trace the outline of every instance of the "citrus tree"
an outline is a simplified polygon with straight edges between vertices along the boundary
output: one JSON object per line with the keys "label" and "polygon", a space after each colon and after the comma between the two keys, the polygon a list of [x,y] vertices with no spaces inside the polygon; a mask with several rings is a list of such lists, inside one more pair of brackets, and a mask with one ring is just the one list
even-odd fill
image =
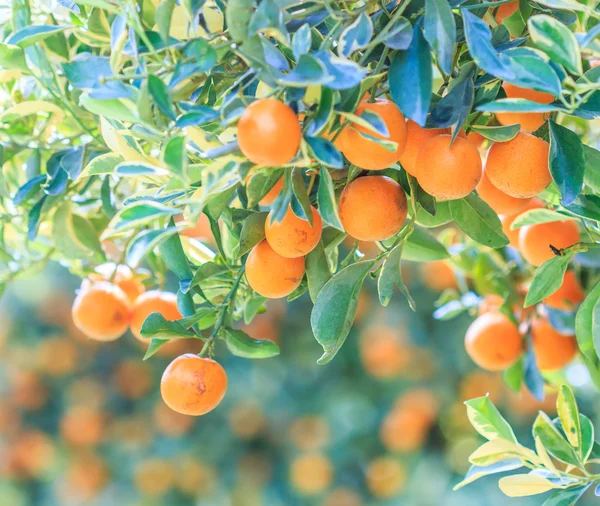
{"label": "citrus tree", "polygon": [[[2,24],[0,51],[2,171],[0,175],[2,285],[55,259],[84,279],[72,309],[75,324],[92,339],[114,341],[129,329],[148,344],[147,359],[172,339],[201,339],[202,352],[177,357],[166,370],[160,387],[164,400],[174,411],[197,416],[216,408],[226,391],[227,375],[214,356],[214,344],[222,339],[233,354],[249,358],[269,358],[280,352],[272,341],[251,339],[236,322],[250,322],[269,298],[309,297],[314,305],[309,324],[323,351],[319,364],[333,360],[351,329],[363,283],[376,283],[381,305],[387,305],[397,289],[411,306],[415,305],[402,279],[402,261],[430,262],[433,277],[454,276],[459,287],[442,292],[434,317],[445,320],[465,311],[478,315],[465,336],[466,351],[482,369],[501,371],[506,382],[516,392],[524,386],[540,399],[547,388],[560,388],[557,420],[540,414],[534,425],[535,452],[520,445],[506,422],[486,397],[467,403],[472,424],[489,441],[470,457],[474,466],[463,484],[483,475],[526,467],[532,471],[501,480],[502,491],[515,497],[555,490],[545,505],[572,505],[600,476],[592,468],[600,462],[593,426],[578,410],[561,370],[578,355],[596,386],[600,386],[599,284],[600,152],[595,149],[594,118],[600,116],[599,30],[597,3],[560,0],[490,2],[470,0],[355,1],[229,0],[58,0],[58,6],[40,1],[13,0]],[[170,277],[178,279],[176,294],[164,290]]]}

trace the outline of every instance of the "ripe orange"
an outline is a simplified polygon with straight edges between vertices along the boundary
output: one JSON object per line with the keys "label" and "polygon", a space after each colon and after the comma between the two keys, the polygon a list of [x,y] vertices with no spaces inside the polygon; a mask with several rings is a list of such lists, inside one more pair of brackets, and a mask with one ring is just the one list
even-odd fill
{"label": "ripe orange", "polygon": [[449,262],[442,260],[424,263],[419,266],[419,270],[423,283],[429,288],[434,291],[440,292],[447,289],[457,288],[457,278]]}
{"label": "ripe orange", "polygon": [[520,228],[519,233],[519,249],[526,261],[535,266],[538,266],[555,256],[553,252],[550,248],[550,245],[558,249],[566,248],[580,241],[580,234],[577,226],[574,221],[567,220],[554,222],[529,225]]}
{"label": "ripe orange", "polygon": [[368,463],[366,474],[367,487],[372,495],[378,498],[390,498],[398,495],[406,485],[407,481],[407,471],[403,464],[396,459],[387,456],[377,458]]}
{"label": "ripe orange", "polygon": [[[179,232],[180,235],[204,241],[213,241],[213,235],[210,226],[210,222],[206,214],[201,213],[198,218],[195,225],[184,229]],[[183,215],[176,215],[174,218],[175,224],[184,220]]]}
{"label": "ripe orange", "polygon": [[516,12],[519,8],[519,4],[518,0],[499,5],[497,10],[495,14],[495,18],[498,24],[502,24],[502,22]]}
{"label": "ripe orange", "polygon": [[202,358],[192,354],[184,354],[172,361],[164,371],[161,381],[161,394],[164,401],[172,410],[182,414],[197,416],[205,414],[211,411],[220,403],[224,396],[227,388],[227,375],[222,366],[212,359]]}
{"label": "ripe orange", "polygon": [[272,211],[269,215],[265,225],[265,231],[266,239],[273,250],[280,255],[286,258],[295,258],[304,256],[314,249],[320,240],[322,231],[322,220],[319,214],[315,208],[311,206],[313,225],[311,226],[308,221],[302,219],[295,215],[290,206],[287,211],[283,219],[279,223],[273,220]]}
{"label": "ripe orange", "polygon": [[359,345],[360,355],[363,366],[367,373],[378,379],[385,380],[396,378],[400,375],[408,364],[412,357],[410,346],[406,342],[405,335],[390,326],[381,324],[371,326],[362,333]]}
{"label": "ripe orange", "polygon": [[89,275],[89,279],[93,281],[110,281],[123,290],[131,302],[132,302],[146,290],[140,279],[128,265],[117,265],[111,262],[107,262],[96,267],[95,272]]}
{"label": "ripe orange", "polygon": [[528,203],[530,199],[515,198],[505,193],[494,186],[490,181],[486,174],[484,173],[476,189],[478,194],[497,214],[513,214],[523,210]]}
{"label": "ripe orange", "polygon": [[518,250],[519,240],[519,229],[511,230],[512,224],[517,217],[530,209],[543,208],[543,204],[537,199],[533,198],[529,199],[524,208],[519,212],[508,215],[499,215],[503,231],[510,241],[509,245]]}
{"label": "ripe orange", "polygon": [[280,101],[273,98],[258,99],[248,106],[238,122],[238,127],[237,137],[240,149],[246,158],[256,164],[267,166],[277,166],[289,163],[295,156],[299,148],[302,135],[300,124],[296,115],[292,108]]}
{"label": "ripe orange", "polygon": [[465,338],[466,351],[474,362],[482,368],[491,371],[497,371],[505,369],[515,363],[521,355],[523,350],[523,342],[517,326],[504,314],[497,312],[489,312],[480,316],[469,326]]}
{"label": "ripe orange", "polygon": [[418,153],[421,148],[427,141],[436,136],[450,133],[449,128],[440,128],[426,129],[421,127],[415,122],[409,119],[406,124],[407,130],[407,138],[405,148],[401,155],[399,160],[403,168],[410,174],[416,177],[416,162]]}
{"label": "ripe orange", "polygon": [[[548,116],[548,113],[541,113],[531,112],[527,113],[517,112],[506,112],[502,113],[496,113],[496,117],[499,123],[503,125],[520,124],[522,130],[529,131],[534,131],[541,127]],[[518,87],[508,83],[504,83],[503,88],[508,98],[521,98],[544,104],[549,104],[554,101],[554,97],[550,94],[533,90],[531,89]],[[512,6],[512,3],[500,5],[499,11],[503,7]],[[518,7],[518,2],[515,2],[515,12]]]}
{"label": "ripe orange", "polygon": [[143,294],[137,298],[133,305],[130,326],[131,331],[138,340],[148,343],[148,340],[144,339],[141,334],[141,329],[144,322],[149,315],[153,313],[159,313],[167,320],[171,321],[181,319],[182,316],[177,306],[177,296],[173,293],[156,290],[152,290]]}
{"label": "ripe orange", "polygon": [[[355,114],[359,115],[366,111],[371,111],[379,115],[387,126],[389,137],[385,137],[358,125],[346,126],[340,135],[340,144],[346,157],[351,163],[364,170],[382,170],[391,166],[398,161],[405,148],[407,136],[407,130],[404,116],[396,104],[386,99],[379,98],[372,102],[363,100],[356,109]],[[361,136],[360,132],[381,139],[392,141],[398,145],[395,151],[390,151],[376,142]]]}
{"label": "ripe orange", "polygon": [[129,324],[131,311],[130,301],[125,293],[117,286],[107,282],[82,285],[73,304],[72,313],[73,321],[77,328],[90,338],[102,341],[113,341],[125,333]]}
{"label": "ripe orange", "polygon": [[560,369],[569,363],[577,353],[577,343],[574,336],[561,334],[545,319],[538,318],[532,322],[531,330],[532,334],[533,348],[536,358],[538,368],[542,371],[548,371]]}
{"label": "ripe orange", "polygon": [[552,179],[549,169],[549,146],[547,142],[526,132],[521,131],[511,140],[504,142],[497,142],[493,143],[488,153],[485,169],[486,174],[492,184],[501,191],[513,197],[520,198],[534,197],[544,190],[550,183]]}
{"label": "ripe orange", "polygon": [[566,311],[571,310],[585,299],[585,294],[580,284],[576,273],[572,270],[568,270],[565,274],[563,282],[560,288],[555,292],[545,298],[543,302],[548,306],[557,309]]}
{"label": "ripe orange", "polygon": [[295,258],[289,258],[283,257],[275,252],[266,240],[264,240],[254,247],[248,256],[245,269],[248,282],[251,288],[261,295],[268,298],[280,298],[289,295],[300,285],[305,271],[305,262],[303,257]]}
{"label": "ripe orange", "polygon": [[471,131],[465,138],[479,149],[486,140],[486,138],[481,134],[477,132]]}
{"label": "ripe orange", "polygon": [[407,199],[401,186],[394,180],[386,176],[366,176],[354,180],[344,188],[340,197],[339,206],[339,215],[345,230],[354,238],[365,241],[380,241],[390,238],[400,231],[407,215]]}
{"label": "ripe orange", "polygon": [[72,445],[77,446],[91,446],[99,444],[103,438],[105,430],[105,418],[102,412],[93,407],[85,405],[73,407],[65,413],[60,422],[60,432],[63,440]]}
{"label": "ripe orange", "polygon": [[451,146],[451,135],[439,135],[427,141],[419,151],[416,162],[416,172],[419,183],[426,192],[435,197],[442,200],[451,200],[463,198],[475,189],[482,176],[482,166],[481,157],[476,147],[464,138],[457,137]]}

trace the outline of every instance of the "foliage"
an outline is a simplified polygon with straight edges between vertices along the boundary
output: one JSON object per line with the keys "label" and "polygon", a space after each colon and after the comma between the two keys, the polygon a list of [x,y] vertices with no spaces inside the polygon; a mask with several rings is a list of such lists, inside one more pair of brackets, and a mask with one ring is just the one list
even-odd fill
{"label": "foliage", "polygon": [[[307,257],[307,277],[287,299],[294,300],[307,292],[314,304],[311,320],[313,332],[324,351],[319,363],[331,362],[350,332],[362,285],[376,278],[381,302],[387,304],[396,285],[413,305],[400,271],[401,262],[449,259],[462,279],[461,290],[442,293],[435,316],[444,319],[474,308],[485,295],[496,295],[506,302],[500,308],[511,315],[522,285],[532,280],[524,305],[533,305],[564,333],[576,333],[582,356],[592,378],[600,384],[600,335],[597,284],[600,156],[587,121],[600,116],[597,28],[600,15],[595,6],[573,0],[521,2],[515,12],[498,24],[497,9],[508,2],[413,0],[409,2],[248,0],[176,2],[169,0],[64,0],[56,13],[35,2],[12,0],[11,16],[2,25],[3,41],[0,45],[0,74],[4,106],[0,117],[2,142],[0,285],[56,259],[83,278],[107,260],[149,271],[147,286],[163,286],[170,272],[178,279],[178,300],[183,319],[173,323],[154,315],[145,322],[141,333],[152,340],[145,357],[151,356],[171,339],[190,338],[204,341],[203,354],[212,354],[215,341],[223,339],[234,354],[252,358],[272,357],[277,347],[242,334],[235,321],[250,322],[264,307],[265,299],[252,290],[243,274],[248,253],[264,236],[265,215],[259,203],[283,176],[283,189],[270,208],[279,222],[289,207],[300,219],[310,217],[310,205],[315,205],[326,225],[319,246]],[[345,127],[391,152],[396,148],[380,115],[367,110],[359,117],[355,109],[367,92],[371,98],[389,95],[406,117],[425,127],[451,128],[452,139],[474,132],[495,143],[515,138],[519,127],[499,124],[500,113],[544,113],[549,119],[533,134],[549,142],[549,168],[554,182],[540,195],[545,209],[526,211],[511,228],[563,219],[576,220],[585,232],[582,242],[554,249],[555,257],[534,270],[508,247],[509,237],[491,206],[475,193],[449,203],[437,202],[397,163],[381,173],[399,182],[409,197],[409,219],[395,237],[379,242],[376,256],[365,259],[357,240],[348,256],[340,257],[340,245],[346,237],[336,206],[340,191],[365,171],[346,162],[335,141]],[[303,138],[296,158],[280,167],[256,167],[239,152],[235,126],[249,104],[257,98],[273,97],[289,104],[301,119]],[[557,311],[540,304],[558,288],[568,265],[576,266],[589,294],[579,310]],[[534,394],[543,396],[544,383],[561,383],[561,377],[539,373],[533,359],[522,360],[504,374],[515,391],[524,383]],[[507,98],[502,83],[551,94],[555,99],[546,104],[523,98]],[[215,248],[183,234],[202,217],[208,217]],[[426,228],[454,223],[437,238]]]}

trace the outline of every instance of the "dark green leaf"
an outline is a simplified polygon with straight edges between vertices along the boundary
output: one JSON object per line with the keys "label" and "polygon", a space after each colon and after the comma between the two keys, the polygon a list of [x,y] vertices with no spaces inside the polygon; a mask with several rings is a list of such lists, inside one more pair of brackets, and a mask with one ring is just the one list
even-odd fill
{"label": "dark green leaf", "polygon": [[378,280],[378,290],[380,303],[384,306],[388,305],[393,295],[394,287],[398,286],[399,290],[404,294],[412,310],[416,309],[415,303],[410,294],[402,278],[401,265],[402,253],[404,242],[403,239],[387,256],[382,266]]}
{"label": "dark green leaf", "polygon": [[172,103],[168,88],[160,78],[151,74],[148,78],[148,89],[153,100],[160,111],[172,120],[176,120],[176,113]]}
{"label": "dark green leaf", "polygon": [[445,247],[431,234],[425,230],[416,227],[405,243],[402,252],[402,258],[406,260],[421,262],[435,261],[449,258],[449,254]]}
{"label": "dark green leaf", "polygon": [[342,169],[344,165],[342,156],[332,142],[327,139],[320,137],[312,137],[306,136],[306,140],[312,153],[319,162],[328,167]]}
{"label": "dark green leaf", "polygon": [[480,134],[484,137],[495,142],[504,142],[512,139],[520,132],[520,125],[516,124],[517,125],[499,126],[485,126],[471,125],[471,130]]}
{"label": "dark green leaf", "polygon": [[224,331],[226,344],[230,352],[234,355],[245,358],[252,359],[259,359],[270,358],[279,355],[280,351],[278,345],[272,341],[266,339],[262,340],[254,339],[241,330],[225,329]]}
{"label": "dark green leaf", "polygon": [[533,280],[525,299],[525,307],[529,307],[540,302],[545,298],[559,289],[562,284],[565,272],[573,256],[573,254],[562,256],[555,256],[538,267],[536,269]]}
{"label": "dark green leaf", "polygon": [[578,43],[574,35],[567,27],[554,17],[543,14],[530,17],[527,23],[531,40],[537,47],[548,55],[552,61],[562,65],[572,73],[579,74],[583,71]]}
{"label": "dark green leaf", "polygon": [[559,460],[565,463],[574,465],[578,465],[578,459],[573,449],[545,413],[540,412],[535,421],[533,427],[533,435],[539,438],[543,445],[549,453]]}
{"label": "dark green leaf", "polygon": [[550,171],[555,182],[558,186],[562,195],[562,204],[566,206],[572,204],[580,193],[583,183],[585,168],[585,161],[583,145],[578,135],[574,132],[564,127],[559,125],[550,118],[549,122],[550,144],[549,163]]}
{"label": "dark green leaf", "polygon": [[456,26],[451,7],[447,0],[425,0],[424,33],[425,38],[435,53],[437,61],[441,69],[448,75],[450,75],[454,50],[456,39]]}
{"label": "dark green leaf", "polygon": [[243,223],[239,239],[239,249],[238,256],[242,256],[248,252],[257,244],[265,238],[265,224],[268,213],[263,212],[250,215]]}
{"label": "dark green leaf", "polygon": [[494,248],[499,248],[509,245],[509,240],[504,233],[499,219],[497,215],[487,203],[474,194],[470,194],[466,198],[451,201],[450,204],[451,213],[458,227],[470,237],[481,244]]}
{"label": "dark green leaf", "polygon": [[307,284],[311,301],[315,302],[319,293],[323,287],[331,278],[331,272],[330,272],[322,239],[313,250],[305,257],[306,263]]}

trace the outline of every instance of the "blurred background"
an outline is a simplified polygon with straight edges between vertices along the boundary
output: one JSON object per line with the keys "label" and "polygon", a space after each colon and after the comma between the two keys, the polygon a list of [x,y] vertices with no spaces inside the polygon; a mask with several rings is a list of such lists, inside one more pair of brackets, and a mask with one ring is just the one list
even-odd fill
{"label": "blurred background", "polygon": [[[480,371],[470,362],[463,348],[464,331],[473,317],[466,313],[451,321],[436,321],[431,317],[439,293],[457,283],[447,265],[439,262],[407,266],[405,276],[418,308],[414,314],[400,294],[384,309],[367,282],[361,296],[356,324],[340,354],[327,367],[315,364],[322,350],[312,336],[309,324],[310,305],[307,296],[290,304],[276,301],[245,330],[255,337],[273,339],[281,345],[281,357],[260,361],[235,358],[222,348],[216,354],[229,375],[229,388],[224,401],[215,411],[196,419],[172,412],[160,399],[159,380],[172,357],[195,348],[188,340],[172,344],[145,363],[143,345],[129,334],[114,342],[100,343],[85,338],[72,326],[70,309],[79,281],[57,264],[12,284],[0,301],[0,504],[14,506],[80,505],[321,506],[405,505],[466,506],[542,504],[542,498],[508,499],[499,492],[496,477],[488,477],[457,492],[451,490],[468,468],[467,456],[483,441],[469,425],[462,401],[488,393],[515,428],[521,442],[531,446],[530,426],[539,408],[554,415],[555,396],[550,395],[540,404],[527,394],[515,395],[504,386],[499,375]],[[598,425],[600,412],[582,367],[575,362],[565,374],[576,387],[582,410]],[[581,505],[598,504],[591,489]]]}

